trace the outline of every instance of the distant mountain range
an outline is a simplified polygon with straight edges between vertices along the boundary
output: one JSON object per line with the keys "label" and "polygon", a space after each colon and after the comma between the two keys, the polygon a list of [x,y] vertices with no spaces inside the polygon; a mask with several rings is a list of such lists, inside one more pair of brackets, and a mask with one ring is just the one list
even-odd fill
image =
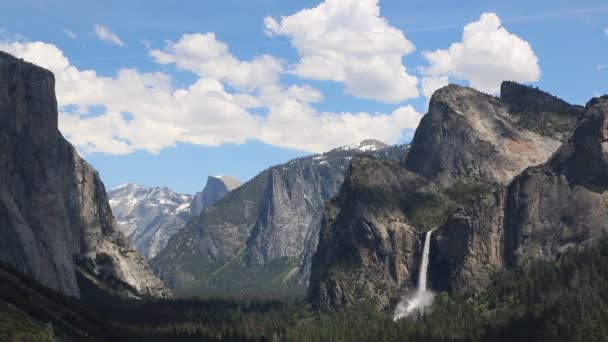
{"label": "distant mountain range", "polygon": [[225,176],[209,176],[204,190],[193,196],[189,195],[177,194],[169,189],[156,187],[150,188],[131,183],[119,186],[108,193],[109,202],[120,229],[130,240],[136,249],[147,259],[153,258],[161,250],[165,247],[169,238],[183,228],[187,221],[198,214],[206,207],[214,203],[223,197],[230,191],[240,185],[239,181],[231,177]]}

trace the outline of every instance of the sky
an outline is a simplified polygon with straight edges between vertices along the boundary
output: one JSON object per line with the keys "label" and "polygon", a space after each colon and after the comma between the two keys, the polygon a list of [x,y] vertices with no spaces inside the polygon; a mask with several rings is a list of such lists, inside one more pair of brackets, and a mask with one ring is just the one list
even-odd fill
{"label": "sky", "polygon": [[497,96],[501,81],[506,79],[537,86],[572,103],[584,104],[592,97],[608,92],[608,3],[604,0],[469,1],[433,0],[300,0],[144,1],[0,0],[0,49],[54,71],[56,79],[60,131],[99,172],[108,190],[129,181],[148,186],[166,186],[183,194],[202,190],[208,175],[231,175],[245,182],[262,170],[287,160],[372,138],[391,144],[409,143],[433,91],[449,83],[467,85]]}

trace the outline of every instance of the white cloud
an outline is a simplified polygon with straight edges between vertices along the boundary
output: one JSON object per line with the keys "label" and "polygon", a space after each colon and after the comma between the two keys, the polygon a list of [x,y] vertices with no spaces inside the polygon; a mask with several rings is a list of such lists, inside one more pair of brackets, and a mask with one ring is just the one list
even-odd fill
{"label": "white cloud", "polygon": [[596,65],[596,71],[600,71],[605,69],[606,67],[607,66],[603,64],[600,64]]}
{"label": "white cloud", "polygon": [[461,42],[453,43],[448,49],[422,53],[431,65],[423,69],[423,73],[430,77],[443,77],[447,76],[469,81],[470,85],[482,91],[493,93],[498,93],[502,81],[507,80],[522,82],[534,82],[540,78],[540,68],[538,64],[538,59],[528,42],[515,35],[510,33],[502,26],[499,17],[493,13],[483,13],[478,21],[466,25],[464,29]]}
{"label": "white cloud", "polygon": [[226,44],[216,39],[215,34],[211,33],[203,34],[185,34],[178,42],[168,42],[163,50],[151,50],[150,54],[158,64],[175,64],[178,68],[195,72],[200,76],[214,78],[224,81],[237,88],[247,90],[255,89],[267,85],[277,83],[283,69],[282,62],[271,56],[267,55],[258,56],[251,61],[246,62],[240,61],[231,54]]}
{"label": "white cloud", "polygon": [[[313,152],[321,152],[337,146],[356,143],[367,138],[375,138],[392,144],[401,141],[403,130],[415,129],[421,117],[411,106],[398,108],[390,113],[335,113],[318,111],[311,105],[322,100],[323,96],[318,90],[308,86],[282,87],[272,75],[261,82],[249,78],[253,61],[243,62],[228,53],[226,45],[206,36],[206,42],[217,48],[209,53],[213,56],[185,58],[183,53],[172,53],[170,48],[155,57],[162,63],[182,63],[181,67],[199,74],[198,80],[186,88],[175,88],[169,75],[162,73],[141,73],[133,69],[120,69],[115,77],[102,77],[92,70],[78,70],[55,45],[40,42],[24,43],[0,43],[0,49],[47,68],[55,73],[57,94],[60,110],[60,129],[83,153],[102,152],[116,154],[126,154],[140,149],[154,153],[180,142],[208,146],[215,146],[228,143],[243,143],[249,140],[256,140],[273,145]],[[232,92],[227,90],[222,82],[253,90]],[[230,65],[229,69],[211,70],[208,65]],[[249,111],[253,108],[262,108],[266,114],[262,115]],[[190,41],[185,35],[179,42]],[[203,61],[203,68],[194,61]]]}
{"label": "white cloud", "polygon": [[439,89],[449,84],[448,76],[442,76],[440,77],[424,77],[422,80],[422,94],[426,97],[430,99],[434,92]]}
{"label": "white cloud", "polygon": [[117,45],[121,47],[124,47],[125,45],[119,36],[113,32],[107,27],[96,23],[95,28],[95,32],[97,36],[100,40],[110,42]]}
{"label": "white cloud", "polygon": [[401,31],[389,25],[385,18],[381,17],[378,0],[326,0],[317,7],[303,10],[279,20],[269,17],[265,18],[266,33],[272,36],[287,36],[298,51],[300,59],[292,72],[301,77],[310,79],[342,82],[346,85],[345,92],[354,96],[391,103],[395,103],[418,96],[417,78],[408,74],[401,61],[402,57],[414,51],[414,46]]}
{"label": "white cloud", "polygon": [[68,29],[64,29],[63,31],[69,38],[73,39],[77,38],[77,34],[72,31]]}

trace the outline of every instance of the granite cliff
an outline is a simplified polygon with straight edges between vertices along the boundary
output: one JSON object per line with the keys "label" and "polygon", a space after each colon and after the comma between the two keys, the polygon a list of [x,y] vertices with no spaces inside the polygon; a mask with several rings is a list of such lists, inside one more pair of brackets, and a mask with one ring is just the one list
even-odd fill
{"label": "granite cliff", "polygon": [[79,156],[75,148],[63,138],[58,129],[58,112],[54,89],[54,77],[51,72],[0,52],[0,260],[47,286],[69,295],[79,297],[80,293],[76,274],[95,280],[100,286],[111,286],[115,283],[125,284],[143,295],[166,296],[168,292],[158,278],[154,275],[144,259],[130,246],[126,237],[117,230],[104,187],[97,172]]}

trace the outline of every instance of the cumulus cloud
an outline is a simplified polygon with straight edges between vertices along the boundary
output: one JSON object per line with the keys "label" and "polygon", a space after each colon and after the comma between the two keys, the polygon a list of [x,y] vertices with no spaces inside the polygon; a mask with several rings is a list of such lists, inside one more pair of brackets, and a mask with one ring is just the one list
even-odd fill
{"label": "cumulus cloud", "polygon": [[402,57],[414,51],[415,47],[404,35],[401,31],[389,25],[385,18],[381,17],[378,0],[326,0],[317,7],[303,10],[278,20],[269,16],[264,20],[267,34],[271,36],[287,36],[299,53],[300,59],[291,72],[303,78],[340,82],[344,83],[346,93],[357,97],[377,100],[389,103],[395,103],[418,96],[417,78],[408,74],[402,62]]}
{"label": "cumulus cloud", "polygon": [[113,32],[107,27],[99,24],[95,24],[95,32],[97,36],[100,40],[105,41],[112,43],[121,47],[124,47],[125,45],[119,36]]}
{"label": "cumulus cloud", "polygon": [[[238,60],[228,52],[227,46],[208,35],[182,36],[178,43],[169,43],[165,49],[151,54],[161,64],[173,63],[178,67],[200,75],[193,84],[183,88],[175,87],[170,76],[163,73],[142,73],[133,69],[120,69],[115,77],[100,76],[94,70],[80,70],[71,64],[63,52],[54,45],[41,42],[26,42],[0,43],[0,49],[49,69],[55,73],[57,95],[60,108],[60,129],[83,153],[102,152],[116,154],[126,154],[140,149],[154,153],[180,142],[208,146],[215,146],[228,143],[243,143],[249,140],[256,140],[278,146],[313,152],[321,152],[337,146],[356,143],[367,138],[375,138],[390,143],[398,143],[402,138],[402,131],[416,128],[421,116],[411,106],[401,107],[389,113],[342,113],[320,112],[312,106],[324,96],[317,90],[307,85],[284,87],[272,76],[262,83],[250,77],[251,73],[265,76],[267,71],[259,73],[252,63]],[[191,42],[194,36],[195,47],[201,38],[216,49],[205,55],[188,56],[173,46],[182,42]],[[251,91],[228,90],[223,82]],[[212,70],[211,65],[230,65],[229,69]],[[263,108],[264,115],[252,113],[252,108]],[[195,48],[196,53],[205,53]]]}
{"label": "cumulus cloud", "polygon": [[491,93],[498,93],[502,80],[511,80],[521,82],[534,82],[540,78],[540,68],[538,64],[538,59],[528,42],[502,28],[500,18],[494,13],[483,13],[479,20],[466,25],[464,29],[461,42],[454,43],[447,49],[441,49],[431,52],[424,52],[423,56],[427,59],[430,65],[422,70],[427,77],[451,77],[468,81],[471,86],[483,91]]}
{"label": "cumulus cloud", "polygon": [[178,42],[168,42],[163,50],[151,50],[150,54],[158,64],[175,64],[179,69],[192,71],[203,77],[215,78],[228,83],[236,88],[249,90],[276,83],[283,68],[281,61],[269,55],[258,56],[251,61],[240,61],[231,54],[226,44],[217,40],[214,33],[199,34],[184,34]]}

